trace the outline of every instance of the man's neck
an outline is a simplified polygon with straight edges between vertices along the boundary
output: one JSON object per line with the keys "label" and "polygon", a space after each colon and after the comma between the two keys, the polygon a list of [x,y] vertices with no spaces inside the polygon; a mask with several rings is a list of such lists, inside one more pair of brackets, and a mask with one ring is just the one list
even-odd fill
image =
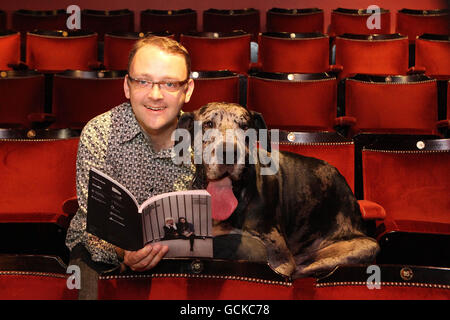
{"label": "man's neck", "polygon": [[152,134],[147,131],[143,128],[141,127],[142,130],[145,136],[147,137],[151,144],[153,150],[156,152],[173,147],[174,143],[175,142],[171,140],[172,130],[167,130],[166,129],[164,133]]}

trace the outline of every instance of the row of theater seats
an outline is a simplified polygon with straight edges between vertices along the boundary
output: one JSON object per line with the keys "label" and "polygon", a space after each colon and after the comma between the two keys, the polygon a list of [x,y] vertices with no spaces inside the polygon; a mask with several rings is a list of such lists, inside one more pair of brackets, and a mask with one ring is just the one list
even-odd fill
{"label": "row of theater seats", "polygon": [[[421,72],[433,76],[450,76],[450,35],[423,34],[416,39],[414,46],[410,49],[407,37],[400,34],[370,35],[344,34],[330,40],[329,36],[322,33],[304,33],[270,32],[259,34],[257,39],[258,51],[251,55],[251,35],[243,31],[234,31],[229,33],[207,32],[193,32],[181,34],[179,40],[191,54],[193,70],[211,71],[216,70],[228,70],[241,73],[247,73],[253,69],[270,72],[315,73],[322,72],[335,72],[340,79],[356,73],[403,75],[412,72]],[[99,56],[98,50],[97,33],[78,30],[80,31],[35,31],[26,33],[25,61],[21,61],[20,36],[19,32],[9,31],[0,32],[0,70],[22,69],[26,68],[49,72],[61,71],[66,69],[79,70],[127,70],[128,53],[133,45],[145,33],[105,33],[103,48]],[[173,33],[151,33],[173,38]]]}
{"label": "row of theater seats", "polygon": [[[339,267],[330,275],[321,279],[307,278],[288,282],[273,276],[264,278],[262,268],[251,263],[232,263],[233,268],[239,268],[241,272],[222,272],[231,264],[221,261],[214,264],[210,263],[202,274],[177,273],[165,271],[166,261],[162,261],[156,268],[160,273],[120,274],[114,273],[102,274],[97,281],[98,293],[90,299],[109,300],[155,300],[155,306],[162,300],[331,300],[448,300],[450,287],[449,282],[448,269],[417,266],[379,265],[382,281],[370,283],[372,289],[369,289],[367,282],[367,266],[347,266]],[[74,300],[78,298],[78,290],[69,288],[67,283],[72,283],[71,275],[65,273],[66,265],[56,258],[49,256],[0,256],[0,280],[2,284],[0,291],[0,300]],[[271,314],[291,316],[296,304],[287,304],[294,307],[271,309],[274,303],[268,302],[268,309]],[[179,311],[166,310],[165,315],[176,315]],[[242,270],[247,270],[248,276],[242,276]],[[109,309],[112,313],[117,311]]]}
{"label": "row of theater seats", "polygon": [[[270,32],[292,32],[296,33],[315,32],[324,32],[324,10],[317,8],[295,9],[273,8],[266,12],[266,30]],[[352,9],[338,8],[331,11],[331,24],[327,33],[332,37],[345,33],[368,34],[386,34],[391,33],[391,12],[387,9],[380,9],[379,15],[380,25],[373,28],[368,28],[368,19],[374,13],[365,9]],[[407,35],[410,41],[414,42],[417,35],[428,33],[448,34],[448,9],[423,10],[403,9],[396,12],[396,32]],[[203,31],[220,32],[227,32],[235,30],[243,30],[251,34],[255,41],[260,30],[260,10],[252,8],[247,9],[229,10],[210,9],[203,11]],[[197,31],[197,11],[191,9],[171,10],[156,10],[148,9],[140,12],[140,31],[149,31],[156,32],[169,31],[178,35],[185,32]],[[127,9],[119,10],[95,10],[83,9],[81,13],[82,29],[98,32],[102,42],[104,33],[114,31],[134,31],[134,12]],[[35,29],[48,30],[64,30],[68,28],[66,22],[70,14],[63,9],[50,11],[28,10],[21,9],[13,12],[11,17],[13,29],[20,31],[31,31]],[[0,30],[7,28],[7,16],[5,12],[0,11]]]}
{"label": "row of theater seats", "polygon": [[[362,180],[359,201],[363,218],[369,229],[370,235],[378,240],[382,249],[374,262],[385,270],[396,269],[398,281],[378,293],[365,292],[364,298],[374,299],[381,298],[405,299],[409,295],[397,296],[409,284],[408,290],[421,290],[407,293],[417,297],[447,297],[450,283],[448,272],[450,257],[447,249],[450,244],[449,179],[450,139],[423,139],[416,137],[377,136],[363,146],[336,133],[279,131],[279,142],[272,145],[272,149],[285,150],[323,159],[336,167],[356,192],[358,178]],[[2,244],[0,258],[0,298],[76,299],[76,291],[67,289],[65,268],[68,261],[68,252],[64,245],[64,239],[69,221],[77,209],[75,181],[75,162],[78,140],[78,134],[67,129],[30,131],[14,129],[1,129],[0,135],[0,237]],[[236,297],[236,288],[241,287],[239,297],[260,299],[278,293],[282,299],[321,299],[326,297],[334,299],[357,297],[366,287],[366,266],[342,267],[322,280],[287,282],[270,271],[267,266],[233,262],[205,263],[204,273],[200,275],[189,271],[190,260],[184,262],[168,260],[150,274],[144,277],[131,274],[119,274],[117,270],[105,270],[107,274],[99,279],[99,298],[119,299],[124,298],[218,298]],[[193,285],[192,276],[196,278],[195,283],[217,291],[207,292],[186,289],[186,281]],[[331,287],[343,286],[342,281],[347,283],[339,298]],[[175,291],[156,290],[161,285],[170,283]],[[429,278],[432,273],[440,271],[441,280]],[[295,295],[296,289],[309,288],[299,295]],[[382,275],[384,283],[389,279],[387,270]],[[25,285],[34,286],[34,290],[25,290]],[[253,291],[256,286],[262,289],[257,294]],[[410,282],[414,272],[417,278]],[[360,169],[356,162],[361,158]],[[225,263],[230,264],[230,268],[224,268]],[[248,274],[241,274],[248,268]]]}
{"label": "row of theater seats", "polygon": [[[450,118],[450,81],[438,80],[422,75],[396,76],[379,76],[359,74],[344,80],[339,83],[336,78],[326,73],[304,74],[256,72],[246,76],[228,71],[193,72],[190,76],[195,79],[196,86],[190,102],[183,107],[183,111],[193,111],[212,101],[224,101],[242,104],[255,111],[262,113],[269,128],[276,128],[298,131],[338,131],[347,136],[352,137],[363,132],[382,133],[437,135],[447,136]],[[96,72],[92,71],[70,71],[54,74],[43,74],[32,71],[2,71],[0,75],[0,90],[2,97],[0,104],[0,127],[42,127],[81,129],[89,120],[126,100],[123,91],[123,79],[125,71]],[[46,108],[46,91],[47,102],[51,102],[51,108]]]}

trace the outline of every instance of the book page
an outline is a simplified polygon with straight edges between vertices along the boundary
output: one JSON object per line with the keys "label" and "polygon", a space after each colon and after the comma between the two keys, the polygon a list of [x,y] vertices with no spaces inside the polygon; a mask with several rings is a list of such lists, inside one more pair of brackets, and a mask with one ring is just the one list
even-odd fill
{"label": "book page", "polygon": [[212,243],[213,243],[211,204],[211,195],[205,190],[189,190],[191,191],[172,192],[156,196],[143,203],[142,215],[144,239],[144,245],[148,243],[158,243],[169,246],[169,251],[165,257],[212,257],[213,251]]}
{"label": "book page", "polygon": [[106,241],[126,250],[136,250],[141,248],[142,242],[142,235],[141,216],[138,212],[138,207],[135,198],[121,185],[106,175],[96,169],[91,169],[89,175],[87,207],[87,225],[86,230]]}
{"label": "book page", "polygon": [[134,202],[137,208],[139,208],[139,205],[133,194],[124,186],[122,184],[115,180],[111,177],[95,168],[91,168],[90,170],[91,170],[97,174],[107,179],[117,186],[120,190],[114,188],[111,190],[119,194],[120,194],[121,191],[125,192]]}

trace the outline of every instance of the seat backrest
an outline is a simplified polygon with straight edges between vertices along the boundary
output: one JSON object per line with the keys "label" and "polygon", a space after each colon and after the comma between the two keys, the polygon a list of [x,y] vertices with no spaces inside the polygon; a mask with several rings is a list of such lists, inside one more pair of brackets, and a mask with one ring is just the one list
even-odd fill
{"label": "seat backrest", "polygon": [[221,102],[240,103],[240,77],[238,74],[228,71],[219,71],[199,72],[195,71],[191,73],[191,75],[195,82],[195,89],[188,103],[184,104],[183,111],[193,111],[205,105],[210,102]]}
{"label": "seat backrest", "polygon": [[340,79],[359,73],[383,75],[406,75],[408,68],[408,42],[407,37],[398,34],[380,35],[356,35],[347,34],[336,37],[336,65],[343,67],[343,71],[338,75]]}
{"label": "seat backrest", "polygon": [[18,64],[20,61],[20,33],[13,31],[0,31],[0,53],[1,51],[0,60],[0,70],[10,70],[13,68],[8,64]]}
{"label": "seat backrest", "polygon": [[384,207],[387,215],[386,219],[401,220],[411,220],[442,223],[450,224],[450,199],[449,195],[450,185],[450,139],[437,139],[433,140],[405,140],[401,143],[393,144],[375,144],[362,150],[364,198],[377,203]]}
{"label": "seat backrest", "polygon": [[25,35],[27,31],[28,32],[35,30],[67,30],[67,26],[66,23],[68,16],[65,9],[51,10],[30,10],[20,9],[12,12],[12,26],[13,30],[20,31]]}
{"label": "seat backrest", "polygon": [[397,12],[396,23],[396,32],[407,35],[410,43],[414,43],[417,37],[425,33],[446,35],[450,33],[449,15],[449,9],[423,10],[401,9]]}
{"label": "seat backrest", "polygon": [[401,76],[392,76],[384,77],[378,76],[358,75],[345,81],[345,115],[356,119],[356,123],[351,129],[351,136],[361,132],[380,133],[415,134],[431,135],[436,134],[435,126],[438,119],[438,106],[437,81],[423,75]]}
{"label": "seat backrest", "polygon": [[29,139],[25,138],[19,139],[0,139],[0,185],[0,222],[19,222],[23,223],[30,222],[46,222],[59,223],[65,215],[62,211],[62,206],[65,200],[76,196],[75,178],[76,174],[76,157],[79,138],[73,137],[64,139]]}
{"label": "seat backrest", "polygon": [[450,76],[450,35],[440,35],[424,34],[416,39],[415,44],[415,66],[419,68],[424,68],[427,75],[432,76]]}
{"label": "seat backrest", "polygon": [[140,30],[143,32],[163,32],[168,31],[174,34],[177,41],[181,33],[193,32],[197,31],[197,12],[191,9],[169,10],[159,10],[149,9],[140,12]]}
{"label": "seat backrest", "polygon": [[299,9],[271,8],[266,13],[266,26],[267,32],[283,32],[306,33],[313,33],[317,32],[322,33],[324,32],[324,13],[322,9],[315,8]]}
{"label": "seat backrest", "polygon": [[297,33],[277,32],[269,32],[260,34],[259,49],[259,60],[262,71],[271,72],[311,73],[315,73],[326,72],[329,68],[329,37],[320,33],[305,33],[301,34]]}
{"label": "seat backrest", "polygon": [[136,41],[145,36],[152,35],[162,36],[167,37],[174,39],[174,35],[168,32],[154,32],[150,33],[136,32],[109,32],[104,35],[104,43],[103,62],[107,70],[127,70],[128,64],[128,59],[129,53]]}
{"label": "seat backrest", "polygon": [[211,9],[203,11],[203,31],[208,32],[220,32],[227,33],[236,30],[242,30],[252,35],[252,40],[257,42],[257,37],[260,30],[260,11],[256,9],[252,8],[233,10]]}
{"label": "seat backrest", "polygon": [[370,17],[374,12],[367,12],[367,9],[356,9],[336,8],[331,13],[331,21],[329,33],[330,37],[338,36],[346,33],[359,34],[389,34],[391,29],[390,16],[390,11],[385,9],[380,8],[380,12],[379,16],[380,22],[379,28],[370,29],[367,25],[371,25]]}
{"label": "seat backrest", "polygon": [[69,289],[67,283],[69,275],[66,272],[66,266],[58,257],[43,255],[6,255],[2,254],[0,258],[0,294],[0,300],[74,300],[78,298],[78,290],[74,289]]}
{"label": "seat backrest", "polygon": [[337,168],[340,173],[346,180],[352,191],[354,191],[355,173],[354,158],[355,148],[354,144],[351,140],[344,137],[335,132],[295,132],[279,131],[279,143],[278,147],[280,151],[287,151],[300,154],[305,156],[317,158],[325,161]]}
{"label": "seat backrest", "polygon": [[249,109],[262,113],[268,127],[296,131],[333,131],[334,121],[337,114],[337,83],[336,78],[324,73],[308,74],[265,73],[264,72],[251,74],[248,79],[247,100],[247,105]]}
{"label": "seat backrest", "polygon": [[6,30],[7,28],[7,15],[5,11],[4,10],[0,10],[0,30]]}
{"label": "seat backrest", "polygon": [[46,71],[62,71],[67,69],[76,70],[88,70],[97,63],[97,34],[92,32],[84,31],[37,31],[27,33],[26,63],[30,69],[34,69]]}
{"label": "seat backrest", "polygon": [[1,71],[0,74],[0,126],[5,127],[15,127],[19,126],[26,127],[30,124],[27,118],[29,113],[44,112],[45,88],[45,80],[44,75],[33,71]]}
{"label": "seat backrest", "polygon": [[446,112],[447,118],[448,119],[450,120],[450,80],[448,80],[447,83],[447,101],[446,106],[447,114]]}
{"label": "seat backrest", "polygon": [[227,70],[239,73],[247,73],[250,65],[250,41],[251,35],[241,31],[227,33],[205,32],[188,33],[180,35],[180,43],[189,51],[191,58],[191,66],[192,70],[203,71],[208,71]]}
{"label": "seat backrest", "polygon": [[134,12],[127,9],[115,10],[110,10],[106,11],[102,10],[95,10],[85,9],[81,11],[82,29],[92,31],[97,33],[99,42],[104,40],[104,34],[108,32],[134,32]]}
{"label": "seat backrest", "polygon": [[103,72],[87,71],[83,72],[75,71],[67,71],[56,75],[55,74],[53,84],[53,112],[56,116],[56,122],[51,126],[55,128],[64,128],[66,127],[80,129],[91,119],[126,101],[123,90],[123,81],[126,71],[115,71]]}

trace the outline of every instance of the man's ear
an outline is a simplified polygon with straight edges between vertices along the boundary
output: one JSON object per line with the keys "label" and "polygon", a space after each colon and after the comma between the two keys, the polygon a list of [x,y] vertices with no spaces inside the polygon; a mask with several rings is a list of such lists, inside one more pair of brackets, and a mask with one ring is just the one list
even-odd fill
{"label": "man's ear", "polygon": [[253,111],[250,111],[250,112],[252,116],[252,120],[254,128],[255,129],[267,129],[267,126],[263,117],[261,113]]}
{"label": "man's ear", "polygon": [[130,90],[128,80],[128,76],[127,74],[124,78],[124,82],[123,84],[125,97],[128,99],[130,99]]}

